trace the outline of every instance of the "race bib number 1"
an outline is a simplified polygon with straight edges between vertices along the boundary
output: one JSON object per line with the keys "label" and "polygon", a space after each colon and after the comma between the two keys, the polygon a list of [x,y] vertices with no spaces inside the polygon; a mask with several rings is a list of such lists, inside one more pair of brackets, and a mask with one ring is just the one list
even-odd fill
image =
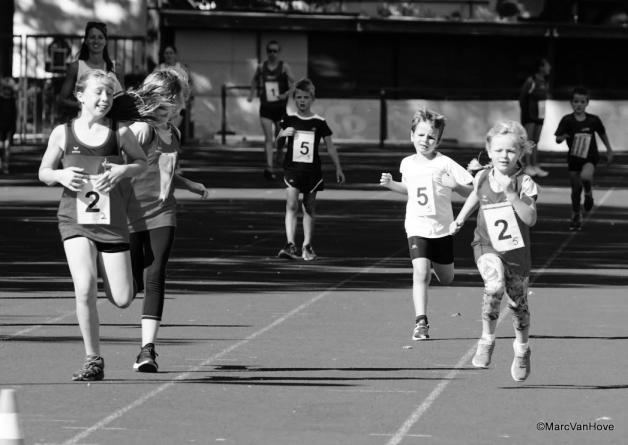
{"label": "race bib number 1", "polygon": [[80,224],[93,224],[106,225],[110,224],[111,219],[110,208],[110,200],[109,193],[102,192],[95,189],[94,186],[97,177],[91,177],[88,181],[77,194],[76,202],[77,216],[77,222]]}
{"label": "race bib number 1", "polygon": [[275,102],[279,100],[279,85],[277,81],[267,81],[263,84],[265,84],[265,88],[266,98],[268,102]]}
{"label": "race bib number 1", "polygon": [[313,163],[314,146],[315,138],[315,132],[311,131],[296,131],[294,136],[292,154],[293,154],[292,158],[293,162],[308,163]]}
{"label": "race bib number 1", "polygon": [[572,156],[573,156],[585,159],[587,158],[591,140],[592,135],[588,133],[576,133],[574,139],[572,149]]}
{"label": "race bib number 1", "polygon": [[412,196],[409,198],[415,200],[417,207],[417,216],[433,216],[436,214],[433,181],[431,175],[412,178],[411,185],[408,189]]}
{"label": "race bib number 1", "polygon": [[486,223],[488,232],[492,246],[499,252],[503,252],[521,248],[525,246],[513,208],[510,203],[497,203],[484,206],[482,208]]}

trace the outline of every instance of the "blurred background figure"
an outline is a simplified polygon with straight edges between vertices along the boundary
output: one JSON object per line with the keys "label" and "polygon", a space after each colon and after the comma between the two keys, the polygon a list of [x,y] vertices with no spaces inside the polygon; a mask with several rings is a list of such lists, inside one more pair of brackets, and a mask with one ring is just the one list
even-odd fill
{"label": "blurred background figure", "polygon": [[545,177],[549,174],[539,166],[538,159],[538,144],[545,116],[545,104],[548,97],[549,89],[548,77],[551,70],[551,66],[545,58],[537,60],[533,73],[527,77],[520,91],[519,103],[521,112],[521,122],[526,130],[529,140],[534,142],[535,146],[530,154],[526,154],[525,165],[525,173],[531,176]]}
{"label": "blurred background figure", "polygon": [[0,79],[0,145],[0,171],[5,174],[9,173],[10,152],[13,136],[16,130],[17,110],[17,84],[12,77],[4,77]]}
{"label": "blurred background figure", "polygon": [[161,63],[157,65],[155,69],[171,68],[176,70],[181,73],[181,74],[188,84],[190,93],[186,102],[180,112],[180,115],[175,118],[172,122],[181,132],[181,143],[185,142],[187,136],[190,136],[190,119],[189,110],[191,110],[193,99],[193,87],[191,74],[188,65],[179,62],[178,57],[178,52],[175,46],[171,44],[163,47],[161,54]]}
{"label": "blurred background figure", "polygon": [[81,77],[84,73],[92,69],[103,69],[114,81],[114,96],[120,94],[123,90],[123,86],[120,79],[123,79],[123,74],[116,71],[116,63],[110,58],[107,46],[108,42],[106,23],[90,21],[86,25],[83,42],[77,60],[69,64],[65,79],[60,91],[58,103],[62,106],[63,110],[59,110],[63,121],[75,117],[79,110],[79,104],[74,95],[74,89],[77,79]]}

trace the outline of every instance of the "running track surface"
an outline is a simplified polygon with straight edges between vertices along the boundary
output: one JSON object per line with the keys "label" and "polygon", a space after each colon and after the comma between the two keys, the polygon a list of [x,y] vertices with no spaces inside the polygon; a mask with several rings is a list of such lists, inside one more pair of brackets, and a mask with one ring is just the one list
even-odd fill
{"label": "running track surface", "polygon": [[[130,369],[139,349],[141,297],[127,310],[116,310],[103,297],[99,302],[106,380],[92,384],[71,382],[70,375],[82,364],[83,348],[74,313],[72,287],[56,227],[55,209],[60,189],[40,187],[35,178],[41,149],[18,149],[11,177],[0,177],[0,388],[17,388],[20,421],[28,444],[355,444],[468,444],[625,443],[628,431],[626,304],[628,230],[625,155],[611,168],[600,168],[595,196],[598,204],[587,218],[583,232],[568,233],[569,197],[561,154],[544,154],[551,176],[540,181],[539,221],[533,231],[533,273],[530,300],[532,315],[532,374],[524,384],[510,379],[512,330],[509,313],[502,313],[494,361],[488,370],[475,370],[469,363],[480,328],[481,285],[469,246],[474,223],[467,224],[456,240],[456,279],[451,287],[432,286],[429,307],[432,341],[410,342],[413,314],[410,295],[411,273],[403,227],[404,198],[376,187],[381,171],[395,171],[410,148],[340,147],[340,153],[350,183],[342,188],[328,182],[328,190],[320,194],[314,247],[322,258],[312,263],[283,261],[273,257],[283,244],[284,196],[280,182],[267,184],[260,175],[261,149],[188,149],[183,155],[183,173],[214,188],[213,198],[203,202],[188,194],[180,194],[179,228],[169,268],[165,314],[157,348],[160,374],[138,374]],[[475,150],[453,147],[444,151],[465,165]],[[589,431],[538,431],[552,425],[563,429],[589,427]]]}

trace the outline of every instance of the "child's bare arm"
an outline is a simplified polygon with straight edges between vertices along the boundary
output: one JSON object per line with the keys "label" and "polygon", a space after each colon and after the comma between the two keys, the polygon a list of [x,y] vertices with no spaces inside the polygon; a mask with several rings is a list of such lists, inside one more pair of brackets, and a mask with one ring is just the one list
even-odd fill
{"label": "child's bare arm", "polygon": [[201,183],[193,181],[179,174],[175,173],[173,180],[175,188],[185,189],[191,192],[199,195],[204,198],[208,198],[209,192],[205,186]]}
{"label": "child's bare arm", "polygon": [[387,188],[392,191],[403,194],[407,194],[407,186],[402,182],[398,182],[393,180],[392,174],[387,172],[382,172],[380,179],[380,185]]}
{"label": "child's bare arm", "polygon": [[607,164],[609,165],[612,163],[613,159],[613,151],[610,142],[606,133],[601,133],[603,134],[599,134],[600,138],[604,144],[606,148],[607,152],[606,154]]}
{"label": "child's bare arm", "polygon": [[324,140],[327,150],[336,168],[336,178],[338,183],[345,183],[345,176],[342,170],[337,150],[333,143],[331,136],[325,136]]}
{"label": "child's bare arm", "polygon": [[451,224],[449,230],[450,234],[456,234],[461,228],[470,215],[478,208],[479,204],[479,199],[476,192],[473,189],[469,194],[462,208],[454,220]]}

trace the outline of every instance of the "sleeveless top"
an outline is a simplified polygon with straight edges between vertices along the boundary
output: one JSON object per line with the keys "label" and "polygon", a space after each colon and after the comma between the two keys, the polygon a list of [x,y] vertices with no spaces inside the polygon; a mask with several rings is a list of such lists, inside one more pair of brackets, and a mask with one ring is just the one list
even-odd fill
{"label": "sleeveless top", "polygon": [[267,88],[271,85],[270,83],[274,82],[277,84],[278,90],[275,94],[282,94],[289,90],[289,86],[288,77],[284,70],[284,62],[280,61],[274,69],[270,69],[266,60],[258,70],[259,91],[261,91],[261,103],[268,105],[286,106],[288,101],[287,98],[285,99],[270,101],[268,99]]}
{"label": "sleeveless top", "polygon": [[[114,96],[115,96],[122,92],[122,87],[114,71],[107,71],[106,66],[104,62],[103,67],[99,68],[107,72],[108,77],[114,80]],[[87,64],[84,60],[80,59],[78,60],[77,81],[83,75],[87,72],[94,69],[87,65]]]}
{"label": "sleeveless top", "polygon": [[[62,240],[78,236],[85,237],[97,242],[110,243],[128,243],[128,234],[126,209],[127,201],[130,190],[130,184],[128,178],[123,178],[109,193],[109,202],[110,220],[109,224],[82,224],[78,222],[78,214],[79,208],[77,204],[79,192],[72,191],[64,187],[57,214],[59,223],[59,229]],[[64,168],[72,166],[84,168],[85,173],[96,175],[103,173],[103,161],[119,164],[125,164],[117,139],[117,125],[116,121],[110,121],[109,133],[104,143],[98,146],[87,145],[79,140],[74,131],[74,120],[70,120],[65,126],[66,140],[63,153],[62,163]],[[89,197],[90,205],[97,209],[99,205],[100,195],[96,192]]]}
{"label": "sleeveless top", "polygon": [[[531,252],[529,232],[529,226],[524,223],[515,212],[514,213],[518,227],[523,239],[524,247],[519,248],[502,252],[497,251],[492,245],[488,231],[486,218],[484,214],[484,207],[487,205],[508,202],[504,192],[495,192],[491,187],[489,181],[489,175],[493,172],[493,168],[479,173],[481,176],[478,181],[476,192],[480,200],[480,208],[477,215],[477,225],[474,234],[474,238],[471,244],[473,248],[476,262],[481,255],[488,253],[492,253],[498,255],[504,263],[507,269],[524,277],[529,275],[531,267]],[[518,173],[516,177],[517,183],[516,189],[520,195],[522,187],[523,174]]]}
{"label": "sleeveless top", "polygon": [[173,181],[177,163],[180,145],[179,132],[170,124],[169,129],[172,135],[172,140],[169,144],[162,140],[156,131],[151,127],[153,136],[149,144],[143,148],[147,157],[147,168],[138,176],[131,180],[132,190],[128,203],[128,217],[129,231],[133,233],[163,227],[176,227],[176,200],[174,196],[174,185]]}

